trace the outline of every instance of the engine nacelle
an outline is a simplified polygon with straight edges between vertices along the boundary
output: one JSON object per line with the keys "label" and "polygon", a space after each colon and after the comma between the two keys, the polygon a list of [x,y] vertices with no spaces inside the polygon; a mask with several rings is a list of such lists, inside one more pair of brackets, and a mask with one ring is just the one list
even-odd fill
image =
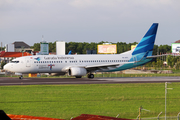
{"label": "engine nacelle", "polygon": [[75,67],[71,67],[68,72],[70,76],[83,76],[87,74],[87,70],[85,68]]}

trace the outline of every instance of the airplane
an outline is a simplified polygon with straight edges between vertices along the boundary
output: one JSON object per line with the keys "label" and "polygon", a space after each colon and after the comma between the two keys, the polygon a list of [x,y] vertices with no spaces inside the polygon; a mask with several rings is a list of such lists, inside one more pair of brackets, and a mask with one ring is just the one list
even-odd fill
{"label": "airplane", "polygon": [[26,56],[13,59],[10,63],[8,63],[4,66],[4,70],[8,71],[13,72],[17,75],[20,75],[19,79],[23,78],[22,74],[33,73],[56,73],[60,75],[64,75],[67,74],[70,76],[75,76],[76,78],[80,78],[83,76],[87,75],[88,78],[94,78],[94,74],[92,73],[99,72],[110,72],[119,71],[132,68],[143,65],[151,61],[156,56],[152,56],[154,44],[158,27],[158,23],[153,23],[152,25],[144,36],[134,50],[132,50],[119,54],[97,54],[89,55],[85,54],[79,55],[44,55]]}

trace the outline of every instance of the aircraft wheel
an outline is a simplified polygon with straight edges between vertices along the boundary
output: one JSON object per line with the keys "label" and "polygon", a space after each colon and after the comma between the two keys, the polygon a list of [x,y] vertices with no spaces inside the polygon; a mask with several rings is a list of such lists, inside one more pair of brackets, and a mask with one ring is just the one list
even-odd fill
{"label": "aircraft wheel", "polygon": [[19,79],[23,79],[23,76],[20,76]]}
{"label": "aircraft wheel", "polygon": [[94,78],[94,74],[88,74],[88,78]]}

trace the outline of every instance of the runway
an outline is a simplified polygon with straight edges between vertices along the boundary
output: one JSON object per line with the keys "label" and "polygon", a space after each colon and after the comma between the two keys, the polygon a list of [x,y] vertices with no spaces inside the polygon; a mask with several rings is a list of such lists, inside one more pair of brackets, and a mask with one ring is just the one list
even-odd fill
{"label": "runway", "polygon": [[23,78],[23,79],[7,77],[0,77],[0,86],[13,85],[42,85],[63,84],[105,84],[122,83],[149,83],[166,82],[180,82],[180,77],[135,77],[129,78],[131,77],[122,78],[124,77],[118,78],[96,78],[92,79],[86,78],[52,78]]}

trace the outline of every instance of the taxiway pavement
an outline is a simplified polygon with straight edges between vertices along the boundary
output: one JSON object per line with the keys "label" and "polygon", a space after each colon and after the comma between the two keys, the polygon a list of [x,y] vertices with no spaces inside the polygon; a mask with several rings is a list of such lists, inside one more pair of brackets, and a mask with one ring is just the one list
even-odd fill
{"label": "taxiway pavement", "polygon": [[86,78],[52,78],[23,78],[23,79],[7,77],[0,77],[0,86],[9,85],[40,85],[63,84],[105,84],[122,83],[149,83],[166,82],[180,82],[180,77],[135,77],[129,78],[131,77],[123,78],[124,77],[118,78],[96,78],[92,79]]}

